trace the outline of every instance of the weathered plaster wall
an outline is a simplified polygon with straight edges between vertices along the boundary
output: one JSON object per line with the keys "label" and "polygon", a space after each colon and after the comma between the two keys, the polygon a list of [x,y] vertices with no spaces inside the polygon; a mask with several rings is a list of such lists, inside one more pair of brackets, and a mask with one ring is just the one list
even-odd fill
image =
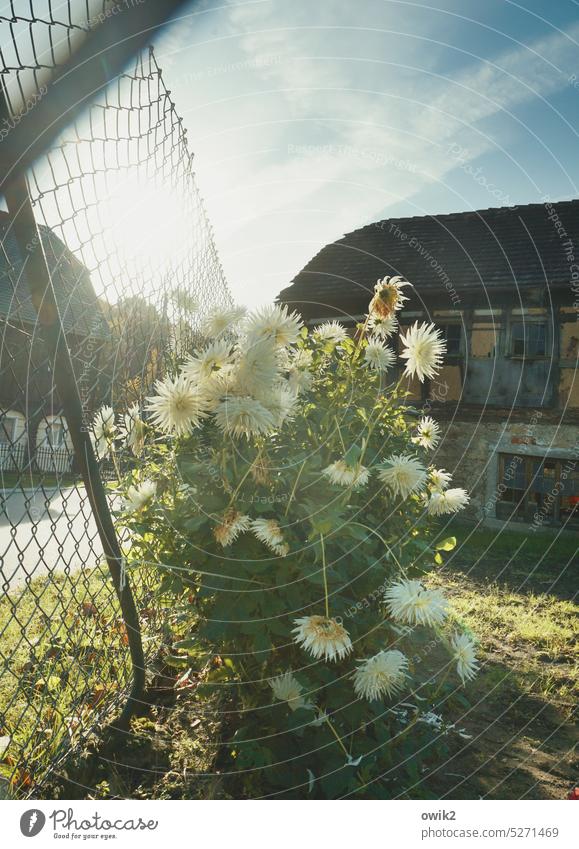
{"label": "weathered plaster wall", "polygon": [[541,410],[530,411],[527,421],[520,422],[496,421],[465,421],[441,422],[442,439],[435,452],[432,463],[453,473],[453,485],[465,487],[471,493],[470,515],[478,519],[493,518],[498,497],[499,473],[498,454],[503,453],[576,460],[579,467],[579,430],[576,424],[541,423]]}

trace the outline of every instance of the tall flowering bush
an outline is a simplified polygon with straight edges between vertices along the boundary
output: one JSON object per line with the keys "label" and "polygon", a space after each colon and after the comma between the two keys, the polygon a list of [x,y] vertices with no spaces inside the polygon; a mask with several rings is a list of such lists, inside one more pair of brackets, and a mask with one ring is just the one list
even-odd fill
{"label": "tall flowering bush", "polygon": [[124,504],[119,520],[131,530],[130,563],[152,562],[161,575],[160,592],[169,597],[176,637],[171,662],[188,664],[196,657],[204,687],[220,693],[224,724],[219,769],[231,779],[234,793],[332,798],[358,794],[382,797],[409,793],[454,726],[444,710],[477,670],[473,639],[459,627],[442,592],[430,588],[424,577],[454,544],[453,537],[437,542],[436,517],[460,511],[469,500],[465,490],[451,486],[451,476],[431,463],[430,456],[440,437],[438,424],[405,404],[404,378],[432,379],[440,368],[446,346],[432,324],[415,324],[400,336],[396,314],[403,308],[405,280],[388,277],[378,283],[365,321],[351,337],[337,321],[309,329],[283,306],[266,307],[248,315],[238,308],[210,315],[205,324],[206,339],[175,373],[159,383],[141,416],[132,408],[117,429],[111,409],[97,417],[95,438],[102,455],[121,437],[138,449],[139,463],[123,480]]}

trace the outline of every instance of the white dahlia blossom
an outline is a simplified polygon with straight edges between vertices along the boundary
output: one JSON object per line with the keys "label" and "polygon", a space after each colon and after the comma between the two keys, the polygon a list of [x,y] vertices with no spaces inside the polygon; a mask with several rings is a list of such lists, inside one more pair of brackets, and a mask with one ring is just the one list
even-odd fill
{"label": "white dahlia blossom", "polygon": [[385,371],[392,367],[396,360],[396,356],[394,352],[377,339],[370,338],[364,352],[365,362],[369,367],[378,371]]}
{"label": "white dahlia blossom", "polygon": [[114,445],[114,441],[117,435],[117,427],[115,421],[115,415],[112,407],[104,405],[98,410],[94,417],[92,425],[92,431],[94,439],[94,445],[96,454],[99,459],[106,457],[113,449]]}
{"label": "white dahlia blossom", "polygon": [[426,378],[433,378],[442,364],[444,354],[446,350],[446,343],[441,337],[441,331],[432,324],[424,322],[420,325],[416,321],[408,330],[406,334],[399,337],[405,349],[400,355],[402,359],[406,359],[405,375],[411,377],[417,376],[421,383]]}
{"label": "white dahlia blossom", "polygon": [[381,318],[387,318],[391,316],[402,307],[403,303],[409,299],[401,293],[402,288],[411,285],[400,276],[394,276],[392,277],[385,277],[377,282],[374,288],[375,293],[369,305],[369,313],[372,319]]}
{"label": "white dahlia blossom", "polygon": [[370,471],[364,466],[359,464],[354,466],[349,465],[341,459],[334,462],[322,470],[322,474],[332,483],[336,485],[357,489],[363,487],[367,482],[370,476]]}
{"label": "white dahlia blossom", "polygon": [[248,440],[252,435],[265,434],[273,429],[275,424],[274,415],[259,402],[248,396],[242,397],[228,396],[217,404],[215,412],[215,421],[218,427],[225,433],[238,438],[245,436]]}
{"label": "white dahlia blossom", "polygon": [[401,690],[407,677],[408,661],[405,655],[397,650],[383,650],[363,662],[356,670],[354,674],[354,688],[357,696],[372,701],[384,695],[390,698]]}
{"label": "white dahlia blossom", "polygon": [[424,416],[419,422],[417,428],[417,435],[411,441],[427,449],[434,449],[440,440],[440,426],[430,416]]}
{"label": "white dahlia blossom", "polygon": [[453,656],[457,664],[457,672],[463,683],[476,677],[478,670],[478,662],[476,658],[475,645],[473,641],[468,635],[464,634],[455,634],[451,641]]}
{"label": "white dahlia blossom", "polygon": [[124,504],[125,509],[132,512],[139,511],[149,504],[155,496],[157,487],[154,481],[146,480],[135,486],[128,486],[127,495]]}
{"label": "white dahlia blossom", "polygon": [[377,316],[370,316],[368,320],[368,327],[374,336],[382,338],[389,338],[398,328],[398,321],[395,315],[392,314],[385,317]]}
{"label": "white dahlia blossom", "polygon": [[251,524],[251,529],[255,536],[269,548],[274,553],[280,556],[286,556],[289,551],[289,546],[284,540],[283,533],[276,520],[272,519],[254,519]]}
{"label": "white dahlia blossom", "polygon": [[318,340],[324,343],[330,343],[334,345],[344,341],[349,336],[346,329],[339,321],[328,321],[316,326],[313,331]]}
{"label": "white dahlia blossom", "polygon": [[468,494],[463,488],[453,488],[444,490],[433,490],[427,504],[428,513],[434,516],[457,513],[468,505],[470,499]]}
{"label": "white dahlia blossom", "polygon": [[280,306],[276,304],[263,307],[250,314],[246,319],[244,327],[248,342],[251,345],[263,340],[269,340],[279,347],[287,347],[297,342],[303,323],[296,312],[289,313],[287,305]]}
{"label": "white dahlia blossom", "polygon": [[293,629],[295,643],[299,644],[316,659],[323,659],[333,661],[346,657],[353,649],[352,643],[348,633],[341,623],[334,619],[326,616],[312,615],[294,620],[297,627]]}
{"label": "white dahlia blossom", "polygon": [[447,489],[452,479],[452,475],[443,469],[429,468],[429,485],[433,491],[441,491]]}
{"label": "white dahlia blossom", "polygon": [[270,680],[269,684],[272,689],[274,697],[279,700],[286,702],[292,711],[302,708],[310,708],[314,705],[307,703],[303,697],[304,688],[297,680],[290,671],[289,671]]}
{"label": "white dahlia blossom", "polygon": [[237,362],[235,373],[235,391],[241,395],[249,395],[259,398],[268,393],[276,382],[280,379],[280,369],[275,347],[271,340],[263,339],[249,345],[245,339]]}
{"label": "white dahlia blossom", "polygon": [[204,335],[208,338],[217,338],[226,333],[233,333],[241,320],[246,315],[246,311],[245,307],[233,306],[232,307],[216,308],[209,312],[204,321],[201,328]]}
{"label": "white dahlia blossom", "polygon": [[152,422],[166,433],[173,433],[177,436],[184,436],[200,425],[201,419],[207,414],[208,402],[204,393],[190,382],[184,375],[181,374],[174,378],[168,377],[155,383],[156,395],[147,399],[149,403],[147,408],[152,414]]}
{"label": "white dahlia blossom", "polygon": [[189,357],[185,363],[182,370],[183,375],[193,383],[205,380],[222,369],[231,364],[231,343],[224,339],[217,339],[202,350]]}
{"label": "white dahlia blossom", "polygon": [[217,542],[224,548],[232,544],[242,532],[249,530],[251,526],[251,520],[249,516],[242,514],[233,508],[225,513],[220,519],[219,523],[213,528],[213,533]]}
{"label": "white dahlia blossom", "polygon": [[394,455],[387,459],[388,466],[380,470],[379,477],[392,491],[394,495],[406,498],[412,493],[422,488],[426,480],[427,474],[425,467],[414,457],[406,455]]}
{"label": "white dahlia blossom", "polygon": [[389,587],[385,593],[385,599],[389,613],[395,620],[411,626],[421,625],[432,626],[439,624],[446,618],[448,610],[448,603],[441,591],[434,589],[426,589],[419,580],[400,580]]}
{"label": "white dahlia blossom", "polygon": [[144,447],[145,431],[145,425],[141,417],[139,406],[135,402],[127,411],[123,417],[123,434],[126,447],[130,449],[135,456],[140,456]]}

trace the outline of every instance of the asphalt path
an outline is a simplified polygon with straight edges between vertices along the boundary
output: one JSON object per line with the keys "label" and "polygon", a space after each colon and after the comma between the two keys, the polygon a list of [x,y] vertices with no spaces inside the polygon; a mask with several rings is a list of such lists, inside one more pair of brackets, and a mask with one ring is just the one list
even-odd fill
{"label": "asphalt path", "polygon": [[20,491],[0,490],[0,596],[24,585],[28,577],[37,578],[54,572],[61,573],[65,570],[76,571],[85,566],[91,567],[102,553],[101,547],[86,493],[82,487],[69,487],[60,489],[52,488]]}

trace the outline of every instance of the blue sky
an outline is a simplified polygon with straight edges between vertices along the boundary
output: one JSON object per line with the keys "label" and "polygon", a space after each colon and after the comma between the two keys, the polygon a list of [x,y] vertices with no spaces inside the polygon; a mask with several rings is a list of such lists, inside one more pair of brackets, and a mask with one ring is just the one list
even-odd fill
{"label": "blue sky", "polygon": [[576,197],[579,178],[577,134],[579,107],[579,4],[573,0],[516,3],[509,0],[414,2],[395,0],[254,0],[250,2],[208,3],[188,9],[157,43],[159,61],[189,131],[198,176],[228,279],[236,299],[253,304],[271,299],[324,244],[368,222],[391,216],[417,215],[536,202],[546,195],[556,199]]}

